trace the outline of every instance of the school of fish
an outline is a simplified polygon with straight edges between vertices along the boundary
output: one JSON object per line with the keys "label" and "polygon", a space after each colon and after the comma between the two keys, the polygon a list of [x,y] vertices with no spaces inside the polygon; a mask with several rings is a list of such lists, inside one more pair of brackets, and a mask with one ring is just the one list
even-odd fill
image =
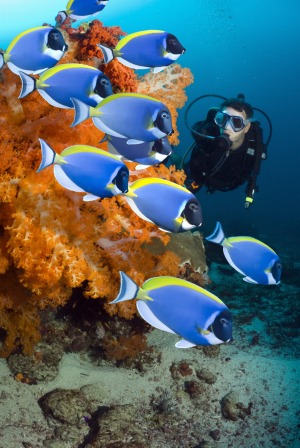
{"label": "school of fish", "polygon": [[[53,107],[74,109],[74,119],[72,127],[92,117],[93,124],[105,134],[105,139],[108,143],[108,151],[86,145],[72,145],[57,154],[46,141],[40,139],[42,159],[37,174],[52,165],[56,181],[68,190],[84,193],[83,200],[90,201],[121,195],[125,197],[133,212],[143,219],[152,222],[164,231],[176,233],[195,229],[201,226],[203,221],[201,206],[197,197],[184,187],[163,179],[149,177],[130,182],[130,172],[124,161],[133,161],[137,163],[136,169],[143,169],[163,162],[173,151],[167,137],[173,133],[171,113],[165,104],[155,98],[137,93],[114,93],[109,78],[97,68],[82,64],[69,63],[56,65],[69,49],[58,27],[68,19],[74,21],[88,18],[101,12],[109,0],[69,0],[64,10],[57,12],[56,27],[41,26],[25,30],[13,39],[4,53],[0,55],[0,69],[6,64],[11,71],[20,76],[22,84],[19,98],[23,98],[35,90]],[[232,314],[224,303],[212,293],[187,281],[172,277],[157,277],[149,279],[140,288],[125,272],[120,272],[120,292],[113,304],[136,298],[136,306],[142,318],[155,328],[175,334],[182,338],[175,346],[179,348],[188,348],[197,345],[213,345],[232,341]],[[157,74],[178,59],[186,50],[173,33],[159,30],[137,31],[122,38],[113,49],[98,43],[106,64],[115,59],[124,65],[133,69],[147,69]],[[250,237],[225,237],[221,224],[217,222],[217,228],[206,240],[222,245],[224,254],[229,264],[244,276],[244,280],[252,284],[271,285],[280,283],[281,265],[278,255],[267,245]]]}

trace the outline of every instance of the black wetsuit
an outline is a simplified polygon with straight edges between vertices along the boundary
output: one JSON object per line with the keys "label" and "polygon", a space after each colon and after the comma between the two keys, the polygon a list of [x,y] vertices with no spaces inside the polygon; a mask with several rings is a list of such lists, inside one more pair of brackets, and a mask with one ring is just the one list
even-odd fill
{"label": "black wetsuit", "polygon": [[[258,173],[263,149],[261,130],[258,123],[252,123],[249,130],[245,135],[245,139],[241,147],[235,150],[228,149],[228,145],[224,144],[224,140],[220,139],[212,140],[201,137],[195,134],[194,136],[195,140],[192,151],[190,160],[187,166],[187,176],[194,181],[187,185],[191,191],[200,189],[204,184],[209,192],[214,192],[215,190],[226,191],[235,189],[247,181],[246,195],[251,194],[252,190],[256,188],[256,177]],[[220,136],[220,128],[213,124],[203,121],[195,124],[193,128],[197,131],[207,135],[216,136]]]}

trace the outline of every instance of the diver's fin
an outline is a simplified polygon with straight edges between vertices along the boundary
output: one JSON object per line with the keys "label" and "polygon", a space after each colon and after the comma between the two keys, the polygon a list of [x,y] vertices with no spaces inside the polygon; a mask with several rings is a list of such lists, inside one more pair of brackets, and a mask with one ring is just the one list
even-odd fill
{"label": "diver's fin", "polygon": [[19,75],[20,77],[22,82],[22,86],[19,98],[23,98],[25,97],[36,89],[36,79],[33,77],[21,71],[20,70]]}
{"label": "diver's fin", "polygon": [[83,201],[86,202],[88,202],[96,200],[99,200],[100,198],[101,197],[91,194],[87,194],[83,197]]}
{"label": "diver's fin", "polygon": [[183,339],[179,341],[175,344],[176,349],[177,348],[189,348],[194,347],[197,345],[195,344],[194,344]]}
{"label": "diver's fin", "polygon": [[90,117],[90,106],[83,102],[75,98],[70,98],[73,104],[75,113],[74,119],[71,125],[71,127],[73,127],[84,121]]}
{"label": "diver's fin", "polygon": [[0,53],[0,70],[2,69],[5,63],[4,58],[4,54],[2,53]]}
{"label": "diver's fin", "polygon": [[139,313],[144,320],[152,326],[163,331],[171,333],[176,334],[176,333],[160,321],[154,314],[150,309],[146,302],[142,301],[143,300],[138,300],[137,303],[137,308]]}
{"label": "diver's fin", "polygon": [[128,276],[124,273],[125,272],[119,271],[120,275],[121,283],[119,293],[117,297],[114,301],[110,302],[112,304],[118,303],[124,301],[131,300],[135,298],[136,298],[139,288],[137,284]]}
{"label": "diver's fin", "polygon": [[113,50],[106,46],[99,44],[96,45],[99,47],[103,54],[105,64],[106,64],[112,60],[114,59],[114,55]]}
{"label": "diver's fin", "polygon": [[220,222],[218,222],[217,221],[216,226],[212,234],[204,238],[207,240],[213,242],[217,244],[222,244],[225,238],[225,235]]}
{"label": "diver's fin", "polygon": [[79,192],[85,192],[82,188],[75,184],[66,174],[63,170],[62,166],[55,164],[54,167],[54,175],[59,184],[65,188],[72,191]]}
{"label": "diver's fin", "polygon": [[44,169],[45,168],[53,164],[56,154],[54,150],[42,139],[39,139],[40,145],[41,145],[42,159],[41,163],[37,171],[36,170],[37,173]]}

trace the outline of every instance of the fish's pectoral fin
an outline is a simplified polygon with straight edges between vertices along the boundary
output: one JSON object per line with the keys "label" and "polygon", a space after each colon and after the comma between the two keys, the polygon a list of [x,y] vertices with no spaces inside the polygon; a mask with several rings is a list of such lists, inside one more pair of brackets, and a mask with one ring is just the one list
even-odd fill
{"label": "fish's pectoral fin", "polygon": [[135,145],[144,143],[144,141],[133,139],[128,139],[126,142],[126,144],[131,145]]}
{"label": "fish's pectoral fin", "polygon": [[179,341],[175,344],[176,349],[177,348],[184,348],[182,349],[194,347],[197,345],[183,339]]}
{"label": "fish's pectoral fin", "polygon": [[137,308],[139,313],[143,319],[153,327],[169,333],[176,334],[176,333],[167,326],[156,317],[149,307],[147,303],[141,300],[137,300]]}

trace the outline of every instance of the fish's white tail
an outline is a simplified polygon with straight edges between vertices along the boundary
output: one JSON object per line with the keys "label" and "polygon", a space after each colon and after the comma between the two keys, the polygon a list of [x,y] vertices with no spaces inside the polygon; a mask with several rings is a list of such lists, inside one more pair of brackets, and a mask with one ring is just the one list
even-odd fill
{"label": "fish's white tail", "polygon": [[106,64],[112,60],[114,59],[114,55],[113,50],[110,49],[110,48],[100,44],[97,44],[98,48],[99,47],[103,54],[105,64]]}
{"label": "fish's white tail", "polygon": [[207,240],[211,242],[213,242],[217,244],[222,244],[225,238],[225,235],[222,226],[220,222],[218,222],[217,221],[216,226],[212,234],[204,238]]}
{"label": "fish's white tail", "polygon": [[75,114],[73,122],[70,127],[73,127],[79,124],[84,121],[90,117],[90,106],[83,102],[75,98],[71,98],[72,103],[73,103]]}
{"label": "fish's white tail", "polygon": [[44,141],[45,140],[39,139],[41,147],[42,155],[42,160],[40,165],[37,171],[35,172],[39,172],[45,168],[53,164],[56,155],[55,151]]}
{"label": "fish's white tail", "polygon": [[135,298],[136,298],[139,288],[137,284],[128,276],[124,273],[125,272],[120,271],[120,275],[121,283],[119,293],[117,297],[114,301],[111,302],[111,304],[119,303],[123,301],[131,300]]}
{"label": "fish's white tail", "polygon": [[23,98],[25,97],[36,89],[36,79],[33,77],[25,73],[20,71],[19,74],[22,82],[22,86],[19,98]]}
{"label": "fish's white tail", "polygon": [[67,11],[59,11],[57,14],[57,15],[55,19],[57,24],[60,25],[64,23],[68,16]]}
{"label": "fish's white tail", "polygon": [[2,53],[0,53],[0,70],[2,69],[5,63],[4,58],[4,54]]}

